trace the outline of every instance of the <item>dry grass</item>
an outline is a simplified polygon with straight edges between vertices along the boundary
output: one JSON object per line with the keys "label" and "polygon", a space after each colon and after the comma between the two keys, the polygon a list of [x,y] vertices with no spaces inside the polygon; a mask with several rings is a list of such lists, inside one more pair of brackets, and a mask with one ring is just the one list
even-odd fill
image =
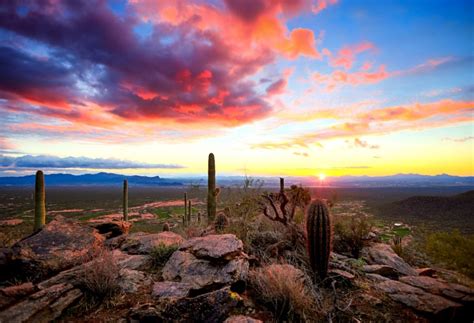
{"label": "dry grass", "polygon": [[119,267],[111,251],[105,250],[99,250],[96,259],[91,261],[90,265],[86,267],[82,275],[79,280],[79,285],[82,291],[84,292],[87,302],[93,304],[97,304],[105,300],[110,299],[120,290],[119,285]]}
{"label": "dry grass", "polygon": [[323,317],[320,308],[316,293],[310,284],[306,285],[307,280],[304,274],[291,265],[270,265],[250,272],[250,284],[257,294],[256,299],[265,305],[274,313],[275,317],[278,321],[301,322],[311,322]]}
{"label": "dry grass", "polygon": [[178,245],[172,245],[168,246],[162,243],[159,244],[159,245],[155,247],[151,250],[150,255],[152,265],[156,268],[163,267],[174,252],[178,249]]}

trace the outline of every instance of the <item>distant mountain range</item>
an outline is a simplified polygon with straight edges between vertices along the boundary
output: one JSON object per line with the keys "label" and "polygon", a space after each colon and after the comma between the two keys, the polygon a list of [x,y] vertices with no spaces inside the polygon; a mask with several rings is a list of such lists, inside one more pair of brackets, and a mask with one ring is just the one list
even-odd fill
{"label": "distant mountain range", "polygon": [[[413,174],[398,174],[390,176],[352,176],[330,177],[320,182],[316,177],[286,177],[286,185],[299,184],[306,186],[356,187],[418,187],[441,186],[470,186],[474,187],[474,176],[463,177],[444,174],[432,176]],[[203,176],[199,177],[185,177],[163,178],[159,176],[128,176],[117,174],[100,172],[96,174],[70,175],[72,174],[55,174],[45,175],[45,180],[48,185],[114,185],[121,184],[124,179],[128,179],[129,183],[133,185],[154,186],[177,186],[188,185],[192,183],[198,183],[206,186],[207,178]],[[34,175],[19,177],[0,177],[0,185],[7,186],[12,186],[33,185],[35,180]],[[225,186],[242,185],[244,178],[243,176],[221,176],[217,178],[218,185]],[[271,187],[276,187],[280,184],[278,177],[257,177],[264,181],[264,186]]]}
{"label": "distant mountain range", "polygon": [[[172,179],[164,179],[157,176],[152,177],[142,176],[128,176],[117,174],[101,172],[96,174],[70,175],[72,174],[55,174],[45,175],[45,181],[47,186],[62,185],[121,185],[124,179],[128,180],[129,184],[152,186],[182,186],[183,182]],[[0,177],[0,185],[18,186],[27,185],[34,185],[35,181],[35,175],[28,175],[30,176],[16,177]]]}

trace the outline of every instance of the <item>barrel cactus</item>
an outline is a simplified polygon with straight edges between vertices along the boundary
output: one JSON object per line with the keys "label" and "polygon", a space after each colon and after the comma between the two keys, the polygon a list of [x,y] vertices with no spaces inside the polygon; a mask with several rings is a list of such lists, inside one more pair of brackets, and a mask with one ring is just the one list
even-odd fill
{"label": "barrel cactus", "polygon": [[332,234],[331,217],[327,206],[325,202],[321,200],[314,200],[311,204],[307,212],[306,217],[307,245],[307,250],[309,255],[312,271],[318,274],[322,280],[326,277],[328,270],[329,260],[332,244]]}
{"label": "barrel cactus", "polygon": [[214,154],[210,152],[208,160],[208,190],[207,203],[208,221],[210,222],[214,221],[216,215],[217,201],[217,197],[220,191],[216,186],[216,179],[215,174],[216,176],[215,161]]}
{"label": "barrel cactus", "polygon": [[123,219],[124,221],[128,221],[128,180],[125,179],[123,183]]}
{"label": "barrel cactus", "polygon": [[170,227],[168,223],[164,223],[162,231],[165,232],[166,231],[170,231]]}
{"label": "barrel cactus", "polygon": [[38,170],[36,174],[35,187],[35,198],[34,202],[35,202],[34,225],[34,230],[35,232],[41,229],[45,225],[46,219],[45,195],[44,179],[44,175],[42,171]]}

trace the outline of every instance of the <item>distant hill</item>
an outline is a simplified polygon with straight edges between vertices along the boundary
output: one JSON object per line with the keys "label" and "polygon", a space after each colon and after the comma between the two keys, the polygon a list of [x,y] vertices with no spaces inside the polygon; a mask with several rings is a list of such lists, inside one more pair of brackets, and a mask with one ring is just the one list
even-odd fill
{"label": "distant hill", "polygon": [[[182,182],[175,180],[164,179],[157,176],[152,177],[142,176],[128,176],[110,173],[101,172],[96,174],[73,175],[69,174],[55,174],[45,175],[45,181],[47,186],[62,185],[117,185],[122,184],[124,179],[128,180],[129,184],[152,186],[181,186]],[[11,186],[34,185],[35,181],[35,175],[28,175],[30,176],[16,177],[0,177],[0,185]]]}
{"label": "distant hill", "polygon": [[450,229],[457,228],[464,232],[474,233],[474,189],[460,194],[452,196],[415,196],[399,201],[383,205],[377,208],[379,214],[385,218],[390,218],[394,220],[411,223],[422,224],[429,226],[434,226],[440,229]]}

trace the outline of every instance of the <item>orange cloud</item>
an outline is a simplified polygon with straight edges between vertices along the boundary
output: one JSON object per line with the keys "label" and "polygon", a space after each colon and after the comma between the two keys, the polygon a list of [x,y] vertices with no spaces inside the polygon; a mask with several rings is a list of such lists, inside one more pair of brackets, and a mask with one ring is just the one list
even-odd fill
{"label": "orange cloud", "polygon": [[[441,100],[441,101],[430,103],[417,103],[401,106],[395,106],[375,109],[364,111],[355,111],[351,114],[342,114],[334,113],[333,117],[337,116],[339,122],[329,127],[296,136],[292,138],[283,140],[282,142],[264,142],[252,145],[253,148],[274,149],[282,149],[306,147],[311,144],[319,144],[323,140],[339,138],[356,137],[367,135],[378,135],[391,133],[406,130],[410,131],[442,127],[462,123],[473,121],[474,101],[465,101]],[[353,142],[355,146],[364,147],[377,147],[357,138]]]}
{"label": "orange cloud", "polygon": [[350,85],[354,86],[377,83],[389,77],[390,73],[385,70],[385,65],[380,65],[378,70],[372,71],[362,70],[352,73],[339,70],[334,71],[330,74],[313,73],[312,78],[317,82],[325,85],[327,91],[333,91],[336,87],[346,85]]}

